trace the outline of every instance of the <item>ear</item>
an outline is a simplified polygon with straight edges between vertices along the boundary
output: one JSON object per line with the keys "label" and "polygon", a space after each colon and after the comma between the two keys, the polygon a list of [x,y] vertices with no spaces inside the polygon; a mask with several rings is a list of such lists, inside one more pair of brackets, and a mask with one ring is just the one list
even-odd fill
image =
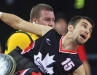
{"label": "ear", "polygon": [[34,17],[31,22],[35,24],[37,21],[36,17],[35,19]]}
{"label": "ear", "polygon": [[74,27],[71,25],[68,26],[68,31],[73,31]]}

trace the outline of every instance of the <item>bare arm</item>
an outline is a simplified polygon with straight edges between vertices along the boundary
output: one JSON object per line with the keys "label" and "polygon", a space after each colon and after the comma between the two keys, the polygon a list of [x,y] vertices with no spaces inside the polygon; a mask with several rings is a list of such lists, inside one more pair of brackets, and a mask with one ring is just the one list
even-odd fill
{"label": "bare arm", "polygon": [[48,32],[51,28],[52,27],[40,25],[31,23],[26,21],[15,15],[14,14],[2,13],[1,18],[1,20],[7,24],[15,29],[19,29],[27,32],[33,33],[37,35],[41,36]]}
{"label": "bare arm", "polygon": [[86,60],[82,61],[82,62],[85,69],[86,75],[91,75],[91,72],[89,64],[87,60]]}
{"label": "bare arm", "polygon": [[85,75],[85,71],[83,65],[80,66],[80,67],[76,69],[73,73],[73,75]]}
{"label": "bare arm", "polygon": [[73,73],[67,75],[86,75],[85,72],[83,65],[82,65],[76,69]]}

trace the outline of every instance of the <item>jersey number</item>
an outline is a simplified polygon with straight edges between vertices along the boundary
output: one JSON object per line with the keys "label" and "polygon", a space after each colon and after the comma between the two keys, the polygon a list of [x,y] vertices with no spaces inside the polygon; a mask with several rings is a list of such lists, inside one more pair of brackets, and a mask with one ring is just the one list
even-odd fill
{"label": "jersey number", "polygon": [[74,67],[75,66],[73,62],[70,58],[68,58],[60,64],[62,64],[63,67],[64,65],[64,70],[67,71],[68,71]]}

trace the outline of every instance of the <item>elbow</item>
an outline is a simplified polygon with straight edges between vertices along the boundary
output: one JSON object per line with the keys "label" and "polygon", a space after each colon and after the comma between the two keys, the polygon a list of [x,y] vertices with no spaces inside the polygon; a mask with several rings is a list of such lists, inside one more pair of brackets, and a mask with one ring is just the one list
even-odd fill
{"label": "elbow", "polygon": [[22,23],[14,23],[12,27],[15,29],[20,30],[25,30],[22,28],[24,28]]}

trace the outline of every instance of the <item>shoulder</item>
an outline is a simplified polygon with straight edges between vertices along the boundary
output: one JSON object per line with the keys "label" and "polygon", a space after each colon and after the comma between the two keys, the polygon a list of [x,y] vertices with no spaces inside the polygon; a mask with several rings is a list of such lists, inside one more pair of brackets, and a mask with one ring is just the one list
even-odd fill
{"label": "shoulder", "polygon": [[22,32],[16,32],[12,33],[11,35],[9,35],[8,39],[16,39],[20,40],[17,38],[24,38],[28,37],[26,33],[25,35],[25,31],[24,33]]}
{"label": "shoulder", "polygon": [[20,32],[16,31],[18,32],[14,32],[10,35],[9,36],[7,39],[6,43],[9,44],[13,42],[24,42],[26,39],[26,43],[28,41],[29,42],[33,41],[32,40],[31,36],[26,32]]}

